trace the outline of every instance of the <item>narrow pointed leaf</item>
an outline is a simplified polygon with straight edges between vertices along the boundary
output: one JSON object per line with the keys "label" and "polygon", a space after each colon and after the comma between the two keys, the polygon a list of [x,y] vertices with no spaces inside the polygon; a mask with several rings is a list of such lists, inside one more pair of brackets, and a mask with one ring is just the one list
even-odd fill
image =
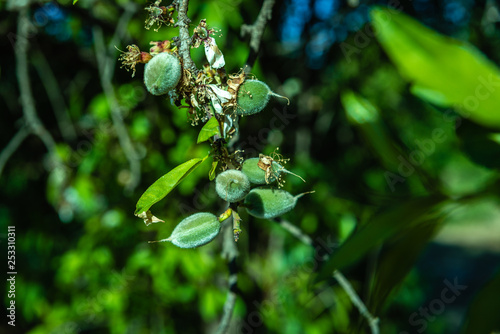
{"label": "narrow pointed leaf", "polygon": [[425,246],[435,235],[441,226],[442,220],[440,216],[428,217],[423,216],[418,222],[401,233],[401,235],[388,241],[388,245],[383,249],[378,262],[370,295],[370,303],[367,305],[372,312],[378,314],[388,297],[394,289],[398,287],[413,267]]}
{"label": "narrow pointed leaf", "polygon": [[192,159],[176,167],[153,183],[142,195],[136,205],[135,215],[138,216],[150,209],[150,207],[162,199],[186,177],[200,165],[208,156],[202,159],[198,158]]}

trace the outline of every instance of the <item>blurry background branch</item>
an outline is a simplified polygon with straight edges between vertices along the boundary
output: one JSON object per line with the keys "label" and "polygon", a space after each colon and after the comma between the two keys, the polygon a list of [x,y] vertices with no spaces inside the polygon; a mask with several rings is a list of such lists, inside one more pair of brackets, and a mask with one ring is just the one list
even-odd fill
{"label": "blurry background branch", "polygon": [[95,52],[97,61],[100,80],[106,97],[110,106],[112,120],[117,133],[118,138],[123,151],[129,163],[130,173],[130,177],[124,191],[129,194],[132,193],[139,183],[141,176],[141,167],[139,158],[135,148],[129,135],[125,124],[123,120],[121,108],[118,102],[112,83],[112,78],[117,57],[110,54],[110,49],[114,52],[113,43],[118,43],[120,34],[120,29],[126,30],[127,24],[132,17],[136,7],[134,6],[129,6],[117,25],[117,29],[111,42],[107,49],[106,48],[102,30],[101,27],[93,26],[93,34],[95,42]]}
{"label": "blurry background branch", "polygon": [[[23,112],[26,124],[30,132],[36,135],[41,139],[48,151],[51,157],[51,167],[56,166],[62,166],[62,162],[56,151],[56,142],[50,133],[43,125],[37,114],[31,87],[28,68],[28,52],[29,44],[28,37],[33,33],[32,29],[32,25],[29,18],[29,7],[20,7],[19,12],[17,32],[17,38],[15,46],[16,65],[16,69],[20,93]],[[5,162],[9,157],[27,135],[23,130],[18,133],[9,144],[7,148],[5,149],[6,153],[1,155]]]}
{"label": "blurry background branch", "polygon": [[272,19],[272,9],[276,0],[264,0],[263,4],[256,20],[252,25],[243,24],[241,27],[241,36],[244,37],[247,35],[250,35],[250,45],[251,51],[248,56],[245,68],[245,72],[249,73],[257,57],[260,48],[262,36],[268,21]]}
{"label": "blurry background branch", "polygon": [[355,291],[352,286],[349,282],[341,272],[335,269],[333,276],[348,295],[351,301],[356,307],[359,311],[362,316],[366,318],[370,327],[372,334],[378,334],[379,330],[378,323],[380,319],[373,317]]}
{"label": "blurry background branch", "polygon": [[37,51],[33,56],[33,64],[37,71],[46,91],[53,109],[59,129],[65,141],[70,141],[75,140],[77,135],[74,127],[69,115],[68,116],[67,108],[62,95],[60,87],[49,63],[41,51]]}
{"label": "blurry background branch", "polygon": [[[370,327],[372,334],[378,334],[379,332],[378,323],[379,319],[372,316],[363,302],[359,297],[353,287],[340,271],[336,270],[333,272],[333,276],[346,293],[351,301],[356,307],[359,311],[362,316],[366,318]],[[316,252],[317,248],[313,240],[298,227],[294,225],[288,221],[281,218],[278,218],[273,220],[294,236],[299,240],[305,244],[312,247]],[[326,254],[323,258],[327,258]]]}
{"label": "blurry background branch", "polygon": [[7,145],[0,153],[0,176],[1,176],[4,168],[8,160],[11,156],[18,148],[26,137],[30,134],[29,128],[25,125],[23,125],[14,136]]}

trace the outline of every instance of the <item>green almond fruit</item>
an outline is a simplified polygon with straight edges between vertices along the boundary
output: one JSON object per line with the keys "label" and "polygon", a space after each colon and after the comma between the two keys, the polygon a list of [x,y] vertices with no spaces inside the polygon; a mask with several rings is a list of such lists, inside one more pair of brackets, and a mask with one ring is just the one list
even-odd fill
{"label": "green almond fruit", "polygon": [[237,115],[245,116],[255,114],[259,112],[265,108],[269,101],[271,91],[267,84],[263,82],[256,80],[247,80],[238,88],[237,101],[238,107],[236,111]]}
{"label": "green almond fruit", "polygon": [[169,241],[173,244],[181,248],[194,248],[205,245],[214,239],[219,234],[221,227],[219,220],[215,215],[205,212],[197,213],[190,216],[181,221],[174,229],[169,238],[153,242],[160,242]]}
{"label": "green almond fruit", "polygon": [[144,82],[148,91],[154,95],[162,95],[167,93],[176,87],[181,77],[182,69],[179,61],[177,57],[167,52],[163,52],[156,55],[145,65],[144,78]]}
{"label": "green almond fruit", "polygon": [[267,84],[258,80],[247,80],[238,88],[237,97],[237,103],[236,114],[241,116],[245,116],[252,115],[258,113],[264,109],[267,105],[269,101],[271,96],[286,98],[271,91]]}
{"label": "green almond fruit", "polygon": [[253,188],[244,199],[244,204],[248,213],[253,216],[258,218],[269,219],[280,216],[292,210],[295,206],[298,198],[304,194],[294,196],[287,191],[274,188]]}
{"label": "green almond fruit", "polygon": [[242,172],[238,170],[226,170],[218,175],[216,179],[216,191],[219,196],[224,200],[230,202],[237,202],[245,198],[248,193],[250,189],[250,182],[247,176]]}

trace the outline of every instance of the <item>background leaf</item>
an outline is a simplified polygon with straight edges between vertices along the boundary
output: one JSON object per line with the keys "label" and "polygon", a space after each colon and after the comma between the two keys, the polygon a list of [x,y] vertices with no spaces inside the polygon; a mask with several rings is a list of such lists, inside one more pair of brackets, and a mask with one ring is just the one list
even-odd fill
{"label": "background leaf", "polygon": [[424,99],[448,107],[456,107],[461,114],[483,125],[489,126],[500,127],[500,112],[498,108],[500,101],[500,72],[497,66],[471,45],[439,34],[406,15],[392,9],[375,8],[371,12],[374,27],[377,32],[376,36],[380,43],[399,70],[402,75],[414,85],[412,92]]}
{"label": "background leaf", "polygon": [[435,235],[441,225],[442,218],[434,216],[421,219],[414,225],[407,228],[397,237],[392,240],[388,240],[388,245],[383,247],[376,269],[368,306],[371,311],[375,314],[379,313],[387,298],[394,289],[397,288],[412,268],[425,246]]}
{"label": "background leaf", "polygon": [[331,277],[333,270],[337,269],[340,270],[345,267],[354,263],[362,257],[369,251],[400,231],[405,230],[426,219],[431,211],[440,203],[440,197],[434,196],[412,200],[401,204],[396,205],[376,215],[367,223],[357,231],[338,248],[325,263],[319,272],[316,281],[324,280]]}

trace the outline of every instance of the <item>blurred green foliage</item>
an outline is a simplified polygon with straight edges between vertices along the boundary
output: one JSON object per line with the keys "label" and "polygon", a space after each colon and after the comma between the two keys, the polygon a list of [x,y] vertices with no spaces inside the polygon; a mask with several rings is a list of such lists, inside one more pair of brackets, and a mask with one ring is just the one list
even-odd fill
{"label": "blurred green foliage", "polygon": [[[370,36],[365,28],[373,2],[276,1],[273,17],[263,37],[261,53],[251,72],[277,93],[291,98],[290,107],[272,100],[264,113],[241,119],[239,145],[250,156],[279,150],[292,161],[285,167],[308,181],[288,176],[285,189],[295,194],[312,190],[316,193],[302,197],[294,211],[283,216],[321,245],[320,253],[331,255],[323,264],[316,253],[273,222],[251,218],[241,211],[243,232],[237,245],[239,252],[238,300],[229,333],[339,333],[370,332],[367,325],[342,288],[331,278],[331,270],[340,267],[372,313],[380,318],[381,333],[489,333],[500,328],[498,311],[500,234],[498,97],[496,85],[469,115],[452,107],[477,93],[478,77],[497,76],[500,57],[499,9],[489,1],[401,1],[388,20],[380,23],[382,8],[372,13],[378,32]],[[30,17],[36,30],[30,40],[30,56],[44,54],[57,81],[57,91],[78,137],[65,138],[54,106],[32,62],[29,71],[38,115],[57,142],[57,152],[65,169],[54,168],[41,139],[31,134],[8,160],[0,179],[0,232],[5,245],[7,226],[16,225],[16,328],[0,323],[2,333],[213,333],[220,320],[227,291],[227,263],[221,256],[221,237],[198,249],[180,249],[168,244],[147,244],[149,240],[165,239],[184,217],[203,210],[218,215],[225,210],[209,179],[210,163],[201,164],[155,207],[155,215],[166,222],[147,227],[133,213],[140,195],[161,176],[187,160],[206,157],[210,145],[196,142],[202,126],[191,127],[184,110],[173,107],[167,99],[148,95],[142,83],[142,67],[133,78],[116,63],[112,82],[121,114],[141,164],[140,183],[132,192],[124,192],[132,173],[112,120],[110,104],[101,86],[94,47],[93,27],[100,27],[108,44],[130,4],[134,12],[124,31],[118,31],[120,51],[134,43],[146,51],[151,41],[176,37],[177,29],[163,26],[159,32],[144,29],[144,1],[78,0],[34,2],[30,6]],[[220,30],[215,40],[225,56],[228,73],[238,73],[249,55],[248,40],[240,37],[240,26],[254,22],[260,9],[260,1],[191,1],[188,12],[194,28],[201,18]],[[0,24],[2,56],[0,62],[1,143],[3,149],[19,129],[22,116],[13,50],[18,14],[0,2]],[[456,281],[465,286],[450,303],[441,301],[447,283]],[[203,49],[191,50],[194,61],[200,66],[206,61]],[[422,316],[421,308],[430,309],[431,317]]]}

